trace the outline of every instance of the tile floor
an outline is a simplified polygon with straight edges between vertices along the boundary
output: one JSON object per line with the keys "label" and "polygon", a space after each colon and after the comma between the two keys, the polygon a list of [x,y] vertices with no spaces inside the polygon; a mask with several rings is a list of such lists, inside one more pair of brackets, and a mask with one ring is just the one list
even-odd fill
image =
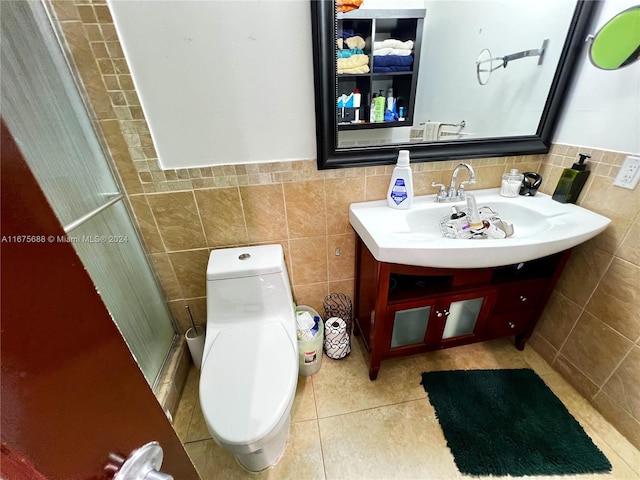
{"label": "tile floor", "polygon": [[360,340],[355,338],[351,355],[339,362],[324,356],[321,370],[312,377],[300,377],[292,411],[292,423],[289,441],[284,455],[274,467],[258,474],[250,474],[242,469],[231,454],[218,447],[207,430],[199,405],[197,392],[199,371],[192,367],[174,419],[175,428],[203,480],[244,478],[261,479],[450,479],[465,477],[457,469],[431,405],[420,383],[422,371],[452,369],[533,368],[562,401],[613,465],[612,474],[572,476],[571,479],[640,479],[640,452],[612,427],[600,414],[529,347],[520,353],[507,339],[460,347],[398,359],[383,361],[377,381],[368,380],[368,361]]}

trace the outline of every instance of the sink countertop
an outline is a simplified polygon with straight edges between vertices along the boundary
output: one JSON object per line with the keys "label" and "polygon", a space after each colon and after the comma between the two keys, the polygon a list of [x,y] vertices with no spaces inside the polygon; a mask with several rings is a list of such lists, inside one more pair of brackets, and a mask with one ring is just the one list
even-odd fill
{"label": "sink countertop", "polygon": [[381,262],[440,268],[480,268],[514,264],[539,258],[571,248],[596,236],[608,226],[610,219],[576,205],[556,202],[548,195],[540,193],[534,196],[501,197],[498,188],[481,190],[471,190],[466,192],[475,196],[478,207],[490,206],[501,219],[514,225],[514,235],[504,239],[456,239],[446,238],[442,235],[439,222],[441,218],[451,213],[451,206],[466,208],[466,201],[435,203],[435,195],[415,197],[411,208],[406,210],[393,209],[387,206],[386,200],[355,203],[351,204],[349,210],[350,223],[376,259]]}

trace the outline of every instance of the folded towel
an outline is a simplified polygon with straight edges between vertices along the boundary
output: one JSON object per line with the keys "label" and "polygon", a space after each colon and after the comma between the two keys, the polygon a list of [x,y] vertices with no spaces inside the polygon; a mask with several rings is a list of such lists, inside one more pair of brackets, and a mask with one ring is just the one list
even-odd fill
{"label": "folded towel", "polygon": [[370,70],[368,65],[364,65],[362,66],[350,68],[338,68],[337,70],[337,74],[352,74],[369,73]]}
{"label": "folded towel", "polygon": [[379,56],[374,54],[373,61],[373,65],[376,66],[386,67],[389,66],[408,66],[412,65],[413,61],[413,56],[385,55]]}
{"label": "folded towel", "polygon": [[378,41],[374,42],[374,50],[384,48],[391,48],[409,50],[413,50],[414,43],[412,40],[402,41],[394,39],[387,39],[383,41]]}
{"label": "folded towel", "polygon": [[408,56],[412,54],[412,50],[402,49],[398,49],[389,47],[387,48],[374,49],[373,54],[380,56],[385,55],[389,55]]}
{"label": "folded towel", "polygon": [[369,62],[369,56],[362,54],[355,54],[347,58],[337,58],[337,66],[338,70],[350,68],[356,68],[364,65],[368,66]]}
{"label": "folded towel", "polygon": [[[363,50],[359,48],[354,48],[356,49],[341,49],[337,50],[337,58],[348,58],[356,54],[364,54]],[[408,58],[406,57],[401,57],[404,58]]]}
{"label": "folded towel", "polygon": [[411,66],[399,66],[401,65],[393,66],[378,66],[374,65],[373,68],[373,72],[375,73],[379,73],[402,72],[410,72],[411,70]]}
{"label": "folded towel", "polygon": [[353,49],[357,48],[364,49],[365,45],[365,40],[360,36],[355,35],[344,39],[344,41],[349,49]]}

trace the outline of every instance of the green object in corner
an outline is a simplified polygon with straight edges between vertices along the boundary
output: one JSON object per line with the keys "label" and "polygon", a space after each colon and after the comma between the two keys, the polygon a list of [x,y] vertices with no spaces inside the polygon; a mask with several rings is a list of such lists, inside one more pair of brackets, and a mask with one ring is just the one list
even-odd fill
{"label": "green object in corner", "polygon": [[602,27],[595,37],[590,49],[590,57],[593,64],[599,68],[606,70],[614,70],[631,64],[640,58],[640,5],[636,5],[618,14]]}
{"label": "green object in corner", "polygon": [[588,158],[592,158],[587,154],[579,154],[580,159],[579,162],[574,163],[571,169],[567,168],[564,169],[552,197],[553,199],[561,203],[576,203],[583,187],[590,173],[586,168],[588,166],[583,162]]}
{"label": "green object in corner", "polygon": [[506,476],[563,475],[610,472],[612,467],[605,455],[593,442],[575,419],[539,376],[532,369],[506,369],[502,370],[475,370],[435,371],[422,373],[422,384],[428,395],[460,473],[477,476]]}

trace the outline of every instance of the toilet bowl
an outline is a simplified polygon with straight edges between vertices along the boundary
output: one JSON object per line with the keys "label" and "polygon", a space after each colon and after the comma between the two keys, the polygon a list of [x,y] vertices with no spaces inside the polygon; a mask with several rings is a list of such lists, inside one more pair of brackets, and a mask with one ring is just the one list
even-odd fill
{"label": "toilet bowl", "polygon": [[282,248],[279,244],[212,250],[207,267],[207,326],[199,389],[201,408],[208,428],[214,440],[222,447],[233,453],[244,468],[254,472],[264,470],[278,461],[285,449],[290,429],[290,412],[296,389],[298,373],[298,352],[293,301]]}

